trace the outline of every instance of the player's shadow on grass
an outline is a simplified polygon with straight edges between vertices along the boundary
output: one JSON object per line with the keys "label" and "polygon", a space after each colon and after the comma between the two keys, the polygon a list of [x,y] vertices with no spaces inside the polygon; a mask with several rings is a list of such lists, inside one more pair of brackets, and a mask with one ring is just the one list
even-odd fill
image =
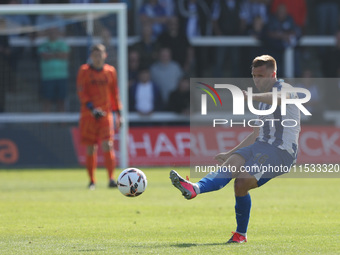
{"label": "player's shadow on grass", "polygon": [[211,246],[226,245],[226,242],[222,242],[224,243],[183,243],[173,244],[169,246],[181,248],[186,248],[196,246]]}
{"label": "player's shadow on grass", "polygon": [[105,251],[105,249],[80,249],[82,250],[78,250],[78,252],[96,252],[100,251],[101,252]]}

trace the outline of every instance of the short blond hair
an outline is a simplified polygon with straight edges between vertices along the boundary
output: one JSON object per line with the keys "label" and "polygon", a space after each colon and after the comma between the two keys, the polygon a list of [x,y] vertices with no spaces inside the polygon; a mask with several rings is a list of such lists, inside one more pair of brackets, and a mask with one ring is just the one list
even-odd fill
{"label": "short blond hair", "polygon": [[277,69],[277,66],[276,61],[272,56],[268,55],[263,55],[255,57],[252,63],[252,68],[259,67],[264,65],[267,67],[265,68],[270,68],[274,70],[276,73]]}
{"label": "short blond hair", "polygon": [[91,53],[95,51],[106,52],[106,47],[102,44],[96,44],[92,46],[90,52],[91,50]]}

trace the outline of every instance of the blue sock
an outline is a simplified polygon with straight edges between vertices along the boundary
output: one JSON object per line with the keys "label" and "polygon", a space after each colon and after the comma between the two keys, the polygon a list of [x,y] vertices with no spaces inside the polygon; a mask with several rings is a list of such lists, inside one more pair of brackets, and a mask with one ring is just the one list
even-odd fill
{"label": "blue sock", "polygon": [[232,173],[229,171],[221,171],[217,172],[212,172],[203,178],[198,182],[196,183],[200,189],[200,193],[204,193],[213,191],[218,190],[222,188],[228,184],[232,178],[231,177]]}
{"label": "blue sock", "polygon": [[236,215],[237,227],[236,233],[237,232],[241,234],[246,234],[250,216],[251,202],[251,198],[249,194],[249,192],[246,196],[236,197],[235,211]]}

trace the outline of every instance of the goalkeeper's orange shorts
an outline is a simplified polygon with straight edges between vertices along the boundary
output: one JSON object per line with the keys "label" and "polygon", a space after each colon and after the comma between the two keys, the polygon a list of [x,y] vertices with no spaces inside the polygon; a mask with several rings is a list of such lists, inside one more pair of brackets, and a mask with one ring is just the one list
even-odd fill
{"label": "goalkeeper's orange shorts", "polygon": [[113,140],[114,133],[113,116],[113,115],[114,114],[110,113],[105,116],[98,119],[96,119],[91,115],[82,116],[81,115],[79,124],[81,140],[81,143],[87,145],[92,145],[96,144],[100,141]]}

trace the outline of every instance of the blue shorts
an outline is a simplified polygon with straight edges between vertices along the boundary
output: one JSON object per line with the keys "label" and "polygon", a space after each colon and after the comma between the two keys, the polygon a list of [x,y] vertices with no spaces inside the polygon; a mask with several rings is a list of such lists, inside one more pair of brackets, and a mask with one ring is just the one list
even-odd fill
{"label": "blue shorts", "polygon": [[67,84],[68,80],[66,79],[56,79],[52,80],[48,80],[42,81],[42,85],[41,89],[43,98],[53,102],[65,100],[67,92]]}
{"label": "blue shorts", "polygon": [[247,172],[253,176],[257,179],[257,183],[259,187],[261,186],[273,178],[288,172],[292,165],[293,165],[294,159],[286,150],[282,150],[270,144],[264,142],[256,141],[255,143],[249,146],[240,149],[235,152],[234,153],[242,156],[245,160],[244,166],[240,171]]}

